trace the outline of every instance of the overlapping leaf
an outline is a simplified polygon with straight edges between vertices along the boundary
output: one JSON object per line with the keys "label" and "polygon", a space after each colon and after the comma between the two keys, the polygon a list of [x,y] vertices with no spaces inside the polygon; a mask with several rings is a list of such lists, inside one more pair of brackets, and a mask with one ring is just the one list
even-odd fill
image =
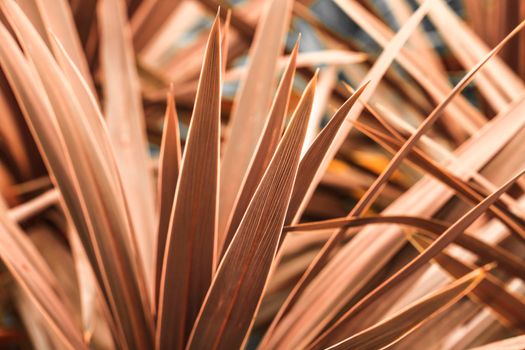
{"label": "overlapping leaf", "polygon": [[266,121],[267,113],[270,105],[278,58],[282,51],[284,34],[287,30],[291,15],[291,0],[272,0],[267,5],[258,26],[256,34],[250,52],[250,67],[237,96],[229,127],[228,138],[221,166],[221,172],[219,226],[219,246],[223,246],[226,234],[227,223],[247,171]]}
{"label": "overlapping leaf", "polygon": [[191,336],[188,348],[193,349],[209,348],[214,349],[239,348],[244,346],[255,315],[259,306],[277,249],[299,162],[300,153],[308,122],[308,118],[311,111],[315,89],[315,76],[305,90],[295,112],[292,120],[275,153],[266,171],[226,252],[204,302]]}
{"label": "overlapping leaf", "polygon": [[[130,256],[133,250],[129,242],[129,224],[119,187],[114,186],[116,175],[111,172],[110,159],[101,159],[103,152],[95,152],[101,147],[96,141],[86,117],[79,118],[83,113],[77,98],[40,37],[17,6],[11,2],[6,2],[4,10],[8,11],[21,41],[32,61],[25,61],[12,38],[5,36],[6,48],[3,64],[10,67],[12,84],[20,97],[20,101],[26,108],[26,117],[42,147],[41,152],[46,158],[74,221],[105,297],[115,319],[118,332],[115,336],[121,343],[145,348],[151,339],[151,324],[143,310],[148,309],[140,273]],[[25,84],[24,79],[32,81],[33,85]]]}
{"label": "overlapping leaf", "polygon": [[181,143],[180,138],[179,123],[175,106],[173,91],[167,95],[167,103],[160,154],[159,161],[159,168],[158,191],[159,211],[156,255],[155,278],[155,291],[156,295],[155,302],[158,303],[158,295],[162,269],[166,240],[168,233],[170,219],[180,170],[181,160]]}
{"label": "overlapping leaf", "polygon": [[282,134],[292,88],[297,56],[299,47],[297,42],[289,61],[278,88],[262,135],[259,141],[254,157],[251,162],[249,171],[243,183],[239,197],[236,201],[235,209],[232,216],[226,226],[228,231],[223,242],[223,247],[219,248],[221,252],[225,251],[234,235],[256,189],[276,149]]}
{"label": "overlapping leaf", "polygon": [[221,78],[221,39],[219,18],[217,17],[212,27],[209,37],[201,72],[201,76],[178,180],[170,220],[163,261],[162,274],[160,283],[156,345],[157,349],[183,349],[216,269],[217,253],[217,222],[219,165]]}
{"label": "overlapping leaf", "polygon": [[106,121],[124,190],[127,206],[131,215],[138,252],[148,287],[148,293],[151,299],[154,277],[154,256],[156,239],[155,234],[155,200],[152,174],[148,166],[149,162],[148,147],[138,77],[134,61],[130,30],[127,22],[125,2],[121,0],[103,0],[98,3],[98,11],[101,36],[101,61],[104,74],[104,96]]}
{"label": "overlapping leaf", "polygon": [[423,323],[428,321],[437,314],[445,310],[466,295],[482,281],[485,275],[485,271],[482,268],[469,274],[443,289],[438,291],[424,299],[419,301],[396,314],[381,322],[328,348],[332,350],[369,349],[379,349],[392,345],[407,335]]}

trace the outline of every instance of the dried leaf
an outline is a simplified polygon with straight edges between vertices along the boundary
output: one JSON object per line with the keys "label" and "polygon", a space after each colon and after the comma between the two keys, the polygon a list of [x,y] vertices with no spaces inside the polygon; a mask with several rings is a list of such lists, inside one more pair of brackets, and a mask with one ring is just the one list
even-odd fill
{"label": "dried leaf", "polygon": [[52,274],[42,257],[27,237],[7,216],[7,209],[2,201],[0,205],[0,257],[10,272],[36,306],[62,343],[64,347],[71,349],[87,349],[82,337],[81,332],[72,316],[72,311],[64,304],[65,296],[56,291],[57,286],[49,283],[57,284],[54,278],[50,280]]}
{"label": "dried leaf", "polygon": [[177,182],[180,171],[181,161],[181,147],[179,123],[175,106],[173,87],[167,97],[167,102],[159,160],[158,194],[159,212],[156,257],[155,296],[155,303],[158,303],[158,296],[160,284],[166,241],[168,234],[170,218],[176,191]]}
{"label": "dried leaf", "polygon": [[219,247],[219,251],[224,252],[227,248],[236,231],[255,192],[266,169],[272,158],[280,140],[284,127],[286,115],[292,90],[299,44],[298,40],[290,57],[290,60],[281,80],[266,122],[265,128],[257,146],[257,150],[251,162],[248,173],[243,182],[240,193],[235,205],[235,209],[231,218],[227,226],[228,230],[223,247]]}
{"label": "dried leaf", "polygon": [[222,260],[200,312],[188,345],[188,349],[216,348],[242,348],[245,343],[261,301],[262,297],[276,253],[284,220],[299,162],[300,153],[312,106],[315,91],[316,75],[308,85],[296,109],[291,123],[281,141],[251,201],[236,233]]}
{"label": "dried leaf", "polygon": [[124,0],[103,0],[98,3],[98,13],[101,36],[101,61],[103,72],[105,111],[108,128],[125,194],[126,199],[133,225],[140,257],[148,286],[147,290],[151,300],[154,283],[154,255],[156,242],[155,231],[155,200],[153,178],[148,166],[149,162],[148,147],[138,77],[135,65],[130,31],[125,11],[126,7]]}
{"label": "dried leaf", "polygon": [[[510,327],[524,329],[525,319],[525,304],[523,298],[507,291],[505,285],[497,278],[489,274],[478,286],[471,291],[474,299],[478,300],[491,309],[497,314],[502,321]],[[443,269],[456,278],[473,270],[474,267],[461,261],[446,253],[442,252],[433,259],[443,268]],[[433,241],[430,237],[416,233],[409,236],[409,240],[420,250],[426,249]]]}
{"label": "dried leaf", "polygon": [[397,342],[409,334],[424,323],[450,307],[475,288],[483,279],[486,273],[484,269],[478,269],[460,279],[448,286],[405,308],[398,313],[379,323],[328,348],[332,350],[356,349],[382,349]]}
{"label": "dried leaf", "polygon": [[219,221],[219,246],[223,246],[227,232],[227,224],[243,181],[249,169],[250,162],[256,149],[258,141],[263,130],[270,104],[277,65],[276,61],[281,53],[283,45],[283,37],[288,27],[291,15],[291,0],[273,0],[268,3],[260,20],[250,52],[250,66],[237,95],[229,124],[228,140],[226,144],[221,166]]}
{"label": "dried leaf", "polygon": [[372,302],[385,293],[395,285],[403,280],[438,254],[447,246],[451,243],[465,230],[525,173],[524,169],[507,182],[495,192],[486,198],[479,204],[473,208],[459,220],[448,228],[438,239],[417,257],[363,298],[347,312],[329,329],[323,333],[313,346],[313,348],[318,348],[323,346],[328,340],[341,339],[342,334],[349,323]]}
{"label": "dried leaf", "polygon": [[473,348],[470,350],[521,350],[525,341],[525,335],[509,338],[484,345],[480,347]]}
{"label": "dried leaf", "polygon": [[220,24],[218,16],[211,29],[203,63],[200,81],[184,153],[169,225],[161,277],[156,338],[156,349],[183,349],[215,272],[217,257],[217,223],[219,168],[220,116],[221,88],[221,74],[222,68],[221,59]]}
{"label": "dried leaf", "polygon": [[[116,336],[122,344],[134,344],[138,347],[146,347],[151,338],[152,322],[144,311],[148,309],[141,277],[130,257],[132,249],[129,245],[129,223],[120,188],[113,187],[116,174],[111,172],[110,160],[101,158],[102,152],[95,152],[100,148],[91,132],[91,128],[77,98],[41,38],[15,3],[9,1],[4,3],[4,11],[8,12],[18,36],[31,60],[26,61],[11,37],[5,32],[3,41],[7,43],[3,64],[11,68],[11,83],[17,91],[19,102],[26,106],[26,117],[42,147],[41,151],[45,156],[62,193],[71,217],[74,221],[105,297],[115,319],[118,332]],[[30,76],[31,85],[24,84],[23,78]],[[45,91],[48,95],[39,94],[38,90]]]}

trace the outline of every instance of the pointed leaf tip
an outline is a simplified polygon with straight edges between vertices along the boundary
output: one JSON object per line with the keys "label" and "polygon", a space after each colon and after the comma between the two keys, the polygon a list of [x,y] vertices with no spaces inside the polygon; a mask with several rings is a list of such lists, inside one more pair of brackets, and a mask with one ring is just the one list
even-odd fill
{"label": "pointed leaf tip", "polygon": [[156,349],[173,348],[183,348],[215,271],[217,257],[216,252],[216,224],[218,201],[220,122],[221,90],[221,46],[220,21],[217,16],[211,28],[206,47],[192,115],[175,193],[175,197],[171,211],[159,289],[158,325],[156,331]]}
{"label": "pointed leaf tip", "polygon": [[300,158],[300,154],[312,106],[315,89],[315,83],[313,79],[306,88],[289,125],[267,169],[223,258],[195,323],[187,349],[215,348],[242,348],[253,325],[254,317],[258,310],[277,250]]}

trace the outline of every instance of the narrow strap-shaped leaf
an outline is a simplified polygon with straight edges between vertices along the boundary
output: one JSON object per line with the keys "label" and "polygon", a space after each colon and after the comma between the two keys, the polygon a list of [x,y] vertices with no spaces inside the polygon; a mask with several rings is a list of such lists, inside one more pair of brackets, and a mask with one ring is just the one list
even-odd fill
{"label": "narrow strap-shaped leaf", "polygon": [[379,323],[328,348],[331,350],[353,350],[382,349],[397,342],[409,334],[421,325],[445,310],[470,292],[482,281],[486,274],[485,270],[482,268],[476,270],[442,289],[408,306],[394,315]]}
{"label": "narrow strap-shaped leaf", "polygon": [[253,43],[250,50],[250,66],[236,97],[229,126],[228,136],[221,165],[220,201],[219,222],[219,247],[223,245],[227,232],[227,225],[240,189],[257,146],[258,141],[263,131],[271,101],[277,65],[277,59],[281,53],[283,46],[283,37],[287,30],[291,15],[292,0],[273,0],[268,2],[259,22]]}
{"label": "narrow strap-shaped leaf", "polygon": [[[63,138],[56,134],[58,127],[49,101],[45,95],[45,90],[38,78],[35,70],[30,69],[18,45],[4,26],[0,24],[0,37],[3,43],[0,47],[0,64],[7,73],[7,77],[24,113],[23,113],[42,154],[42,156],[51,175],[60,190],[59,198],[63,198],[65,203],[64,207],[83,234],[87,235],[89,231],[89,224],[84,216],[80,201],[76,200],[80,197],[78,186],[76,179],[70,172],[71,165],[68,158]],[[90,257],[94,259],[94,250],[89,244],[85,248]],[[9,215],[14,219],[18,219],[18,215]]]}
{"label": "narrow strap-shaped leaf", "polygon": [[[394,60],[399,54],[403,46],[409,38],[411,33],[415,31],[418,26],[429,10],[429,0],[427,0],[420,6],[400,29],[384,49],[382,53],[364,78],[364,81],[370,81],[369,86],[361,98],[364,102],[368,102],[388,68]],[[323,158],[320,169],[309,186],[309,189],[301,207],[304,208],[309,200],[311,195],[316,188],[330,163],[346,139],[351,130],[351,124],[342,125],[340,131],[330,146]],[[348,120],[353,121],[357,119],[363,110],[363,106],[357,104],[350,111],[347,117]],[[338,5],[340,1],[335,1]],[[301,212],[296,215],[301,215]]]}
{"label": "narrow strap-shaped leaf", "polygon": [[417,257],[363,298],[342,316],[335,324],[322,334],[312,346],[313,349],[319,349],[336,339],[342,339],[344,336],[346,325],[350,322],[362,311],[370,304],[397,284],[405,279],[429,261],[438,254],[451,243],[475,221],[482,214],[525,173],[525,169],[521,171],[496,191],[486,198],[480,203],[470,210],[460,219],[452,225],[435,241]]}
{"label": "narrow strap-shaped leaf", "polygon": [[[416,147],[407,157],[409,160],[457,192],[459,196],[463,197],[470,202],[477,202],[482,200],[483,196],[467,182],[456,176],[444,167],[430,159]],[[525,239],[525,231],[519,219],[509,210],[503,204],[501,199],[488,209],[492,213],[516,234],[518,239]],[[402,146],[401,142],[358,122],[354,122],[355,128],[386,148],[391,152],[395,154]]]}
{"label": "narrow strap-shaped leaf", "polygon": [[170,17],[173,12],[177,10],[178,6],[184,1],[181,0],[152,0],[141,2],[139,7],[134,14],[131,23],[133,31],[133,39],[134,47],[139,51],[143,49],[152,40]]}
{"label": "narrow strap-shaped leaf", "polygon": [[354,105],[370,82],[367,82],[358,89],[351,96],[339,109],[332,118],[315,139],[301,160],[298,172],[299,175],[296,180],[289,209],[286,218],[286,225],[298,220],[297,215],[300,211],[299,209],[309,189],[310,184],[320,168],[325,155],[331,145],[344,122],[350,110]]}
{"label": "narrow strap-shaped leaf", "polygon": [[[54,33],[59,39],[68,55],[72,60],[89,87],[90,91],[95,92],[93,83],[87,62],[76,28],[71,8],[67,0],[58,0],[50,2],[42,0],[26,0],[19,3],[22,8],[33,22],[41,23],[42,27],[38,29],[43,38],[50,46],[54,54],[57,54],[51,42],[52,40],[49,35],[50,32]],[[27,12],[31,8],[31,15]],[[36,15],[40,18],[31,18]]]}
{"label": "narrow strap-shaped leaf", "polygon": [[105,109],[107,124],[114,150],[118,167],[133,225],[140,257],[148,285],[148,293],[151,298],[153,289],[154,261],[153,256],[155,249],[155,200],[153,176],[148,166],[149,162],[148,145],[137,71],[136,69],[130,31],[125,10],[126,6],[124,0],[103,0],[98,3],[98,15],[101,34],[101,62],[103,70],[103,78]]}
{"label": "narrow strap-shaped leaf", "polygon": [[165,250],[160,288],[156,342],[156,349],[182,349],[185,344],[211,282],[216,266],[216,246],[218,198],[220,125],[221,81],[221,38],[219,17],[217,17],[211,29],[202,66],[201,75],[178,181],[171,216]]}
{"label": "narrow strap-shaped leaf", "polygon": [[[73,89],[82,109],[87,115],[86,121],[92,130],[91,134],[96,139],[97,145],[101,147],[98,150],[110,163],[115,170],[116,166],[115,158],[103,116],[95,97],[89,87],[87,83],[58,38],[53,33],[49,33],[50,41],[51,46],[58,62]],[[116,175],[119,173],[115,172],[115,186],[120,186],[120,178]]]}
{"label": "narrow strap-shaped leaf", "polygon": [[168,234],[169,224],[181,163],[181,146],[179,124],[175,104],[173,89],[172,87],[167,96],[167,102],[159,160],[158,192],[159,210],[156,256],[155,295],[155,303],[158,303],[158,297],[166,240]]}
{"label": "narrow strap-shaped leaf", "polygon": [[387,167],[383,171],[379,177],[375,180],[373,184],[361,198],[349,215],[354,216],[358,216],[364,213],[369,207],[378,195],[380,191],[401,162],[410,152],[421,138],[432,126],[442,114],[446,107],[452,100],[458,94],[472,81],[481,68],[505,46],[509,40],[521,31],[525,25],[524,21],[510,33],[464,76],[461,80],[452,90],[443,101],[438,104],[430,114],[395,155]]}
{"label": "narrow strap-shaped leaf", "polygon": [[292,89],[299,44],[299,39],[293,50],[287,67],[282,77],[267,120],[264,131],[259,141],[256,152],[252,160],[248,174],[244,181],[236,203],[234,212],[227,226],[228,232],[225,238],[224,246],[219,248],[219,252],[224,252],[227,248],[232,239],[256,189],[274,153],[281,138]]}
{"label": "narrow strap-shaped leaf", "polygon": [[[382,116],[375,112],[375,117],[382,119],[383,125],[387,127],[387,129],[394,131],[393,134],[397,134],[400,140],[404,140],[403,134],[406,138],[417,130],[390,110],[378,104],[376,107],[382,111]],[[433,157],[443,161],[453,166],[458,164],[457,156],[455,155],[449,150],[435,141],[431,137],[424,135],[420,141],[420,148]],[[476,171],[465,169],[474,181],[483,187],[492,191],[495,189],[495,185],[483,175],[480,174]],[[502,201],[510,208],[514,208],[518,207],[516,201],[507,195],[502,196]],[[484,128],[491,128],[487,124]],[[374,111],[371,108],[367,107],[370,111]]]}
{"label": "narrow strap-shaped leaf", "polygon": [[[152,320],[146,311],[148,302],[145,296],[143,279],[131,256],[132,248],[128,240],[130,226],[120,187],[115,187],[115,174],[111,174],[111,170],[107,160],[98,151],[99,147],[92,133],[87,120],[76,95],[39,35],[17,5],[11,1],[5,1],[3,10],[7,12],[18,37],[30,59],[21,58],[16,45],[9,36],[3,40],[8,42],[5,60],[6,65],[16,59],[21,67],[14,70],[13,82],[22,96],[31,96],[30,100],[33,104],[35,91],[31,87],[21,84],[19,78],[30,73],[33,67],[33,84],[40,85],[48,97],[39,96],[41,107],[46,107],[46,113],[26,113],[26,117],[35,129],[35,137],[50,148],[42,148],[41,152],[49,158],[49,164],[67,203],[66,207],[70,211],[89,257],[119,332],[116,336],[120,342],[134,348],[147,348],[152,342]],[[53,138],[63,142],[63,146],[55,145]]]}
{"label": "narrow strap-shaped leaf", "polygon": [[[507,325],[514,328],[525,329],[525,304],[523,298],[513,294],[506,290],[504,283],[497,278],[489,274],[477,287],[472,290],[472,294],[476,300],[481,302],[488,307]],[[469,265],[444,252],[442,252],[433,259],[446,271],[451,275],[456,278],[472,271],[475,267]],[[416,233],[409,236],[409,240],[415,245],[418,250],[423,250],[431,244],[433,239],[425,235],[416,232]]]}
{"label": "narrow strap-shaped leaf", "polygon": [[[68,309],[59,294],[54,291],[53,287],[45,276],[51,274],[46,263],[24,233],[7,216],[7,208],[0,202],[0,257],[12,275],[35,304],[61,343],[68,349],[88,349],[83,340],[82,334],[72,315],[72,310]],[[35,258],[39,263],[35,263]]]}
{"label": "narrow strap-shaped leaf", "polygon": [[[115,187],[121,188],[121,182],[119,177],[116,163],[103,117],[95,97],[81,73],[67,53],[57,37],[53,33],[49,33],[51,47],[66,77],[74,90],[80,104],[87,117],[86,121],[89,125],[91,129],[90,134],[95,138],[96,144],[101,147],[96,151],[101,153],[107,162],[112,170],[112,178]],[[85,327],[93,327],[91,323],[96,307],[92,305],[86,304],[92,302],[93,298],[91,294],[95,293],[96,285],[91,285],[94,281],[91,275],[92,271],[87,271],[80,280],[82,307],[82,313]],[[80,244],[78,233],[74,232],[69,237],[73,241],[72,247],[73,254],[77,263],[77,268],[87,269],[82,266],[89,262],[82,252],[78,250],[81,248],[76,246]],[[97,303],[107,314],[107,305]],[[124,198],[114,198],[121,199],[120,205],[125,206]],[[91,289],[85,292],[84,289]],[[90,334],[92,330],[87,330]],[[111,326],[112,320],[109,320]]]}
{"label": "narrow strap-shaped leaf", "polygon": [[[312,191],[316,189],[309,185],[321,167],[324,156],[344,122],[348,114],[368,84],[369,83],[365,83],[340,107],[329,122],[318,135],[301,160],[299,165],[298,174],[296,178],[289,207],[286,215],[285,224],[289,225],[294,222],[294,219],[300,211],[299,208],[306,203],[304,199],[308,191]],[[300,280],[290,293],[273,319],[271,324],[262,343],[264,346],[269,339],[269,336],[273,331],[284,314],[294,302],[296,298],[301,292],[306,285],[305,280]]]}
{"label": "narrow strap-shaped leaf", "polygon": [[191,335],[188,349],[237,349],[243,347],[253,323],[255,315],[259,307],[277,249],[299,162],[300,154],[313,102],[316,75],[306,89],[295,111],[293,118],[274,155],[229,247],[226,252],[211,286]]}
{"label": "narrow strap-shaped leaf", "polygon": [[[313,230],[323,230],[337,228],[351,228],[374,224],[383,224],[387,223],[411,226],[423,230],[429,235],[435,238],[445,232],[449,224],[438,220],[407,216],[369,216],[371,217],[353,218],[333,219],[316,222],[312,222],[284,227],[284,232],[307,232]],[[498,262],[498,267],[520,278],[525,279],[525,263],[518,257],[498,246],[490,245],[472,235],[465,232],[456,239],[457,244],[471,251],[486,260]]]}
{"label": "narrow strap-shaped leaf", "polygon": [[473,348],[470,350],[522,350],[525,343],[525,335],[521,335],[519,336],[513,337],[487,344],[479,347]]}
{"label": "narrow strap-shaped leaf", "polygon": [[[475,76],[478,71],[495,55],[503,48],[505,44],[525,26],[525,20],[509,34],[482,60],[465,75],[462,79],[447,96],[432,112],[429,116],[420,126],[417,132],[413,134],[398,152],[391,161],[389,165],[375,181],[373,184],[361,198],[348,215],[349,217],[362,215],[376,198],[387,181],[397,168],[401,162],[416,145],[419,140],[429,129],[432,125],[441,115],[445,108],[455,96],[459,94],[462,90]],[[345,233],[342,229],[333,234],[316,257],[287,299],[292,302],[303,289],[305,284],[310,281],[319,272],[329,259],[334,248],[338,246],[341,239]],[[403,31],[409,29],[414,30],[416,25],[420,21],[430,5],[431,0],[424,2],[403,28],[398,32],[399,40],[404,39],[406,42],[409,33]],[[337,151],[337,147],[341,145],[344,140],[338,138],[346,134],[350,129],[349,127],[343,129],[336,140],[329,149],[325,156],[326,160],[331,159]],[[362,108],[351,110],[350,121],[356,119]],[[363,96],[366,103],[376,82],[372,81],[372,85]],[[310,185],[311,187],[318,182],[314,179]],[[288,307],[288,301],[283,304],[283,307]],[[272,337],[269,332],[266,339]]]}

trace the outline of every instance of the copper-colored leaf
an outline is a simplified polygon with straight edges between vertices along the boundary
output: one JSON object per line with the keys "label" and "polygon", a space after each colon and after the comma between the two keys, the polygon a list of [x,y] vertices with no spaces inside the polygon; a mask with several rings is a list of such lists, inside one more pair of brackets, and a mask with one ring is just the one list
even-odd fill
{"label": "copper-colored leaf", "polygon": [[[504,283],[492,275],[488,274],[485,279],[477,287],[472,290],[473,297],[492,309],[507,325],[518,328],[523,330],[525,326],[525,303],[522,297],[513,294],[506,290]],[[473,270],[475,268],[444,252],[433,258],[443,269],[456,278]],[[410,241],[420,250],[424,250],[434,241],[431,237],[416,233],[409,237]]]}
{"label": "copper-colored leaf", "polygon": [[139,252],[139,256],[148,286],[148,292],[151,299],[153,287],[155,239],[155,199],[153,178],[149,168],[148,142],[146,136],[139,82],[134,60],[134,56],[126,14],[126,3],[122,0],[103,0],[98,3],[98,11],[101,36],[101,61],[104,74],[103,78],[105,109],[107,124],[116,158],[117,163],[133,225]]}
{"label": "copper-colored leaf", "polygon": [[[426,89],[435,102],[441,101],[451,90],[449,81],[440,71],[436,71],[432,61],[423,60],[420,54],[408,49],[399,50],[396,60],[419,84]],[[380,45],[385,48],[387,44],[391,41],[394,35],[386,24],[379,20],[362,5],[358,1],[352,0],[335,0],[335,3],[351,18],[360,26]],[[465,98],[458,96],[458,98],[449,105],[444,118],[453,134],[464,137],[465,133],[472,133],[483,124],[485,119],[480,112],[471,106]]]}
{"label": "copper-colored leaf", "polygon": [[168,234],[169,224],[173,203],[175,196],[181,161],[181,146],[179,125],[173,93],[173,88],[167,96],[167,102],[160,153],[159,162],[158,194],[159,210],[156,256],[155,295],[155,303],[158,303],[158,297],[166,240]]}
{"label": "copper-colored leaf", "polygon": [[[468,182],[464,181],[437,163],[430,159],[417,148],[407,156],[409,161],[413,162],[428,173],[453,189],[462,197],[471,202],[475,202],[479,201],[483,198],[478,189],[473,188]],[[520,239],[525,238],[525,231],[522,227],[519,219],[503,205],[502,199],[499,199],[489,210],[512,230]],[[403,145],[401,142],[356,121],[353,125],[359,130],[377,142],[384,145],[388,149],[395,154]]]}
{"label": "copper-colored leaf", "polygon": [[[82,239],[83,245],[95,271],[100,287],[116,321],[117,332],[116,336],[122,344],[131,344],[145,349],[151,341],[152,324],[148,314],[144,312],[147,307],[142,277],[130,257],[132,249],[129,245],[129,223],[120,188],[114,186],[115,175],[108,159],[101,158],[102,152],[97,152],[100,146],[94,136],[76,95],[41,38],[15,3],[10,1],[3,3],[20,41],[31,60],[25,60],[13,39],[5,31],[4,38],[3,65],[9,67],[11,83],[16,91],[19,101],[25,107],[25,116],[41,146],[41,150],[62,194],[68,210]],[[26,84],[24,79],[32,83]]]}
{"label": "copper-colored leaf", "polygon": [[94,91],[93,83],[87,62],[76,30],[73,15],[67,0],[58,0],[51,2],[40,0],[25,0],[19,2],[20,6],[28,16],[39,31],[42,37],[54,52],[56,54],[55,48],[52,46],[50,32],[57,36],[79,71],[89,87],[91,91]]}
{"label": "copper-colored leaf", "polygon": [[[423,230],[434,238],[446,231],[449,224],[436,220],[405,216],[369,216],[371,217],[354,218],[334,219],[317,222],[312,222],[285,227],[285,232],[305,232],[313,230],[323,230],[337,228],[350,228],[374,224],[384,224],[388,223],[393,224],[406,225]],[[498,246],[493,246],[486,243],[472,235],[465,232],[457,238],[456,243],[478,255],[482,258],[489,261],[495,261],[499,267],[516,276],[525,279],[525,263],[520,260],[519,257]]]}
{"label": "copper-colored leaf", "polygon": [[273,0],[268,3],[260,20],[250,52],[250,66],[237,95],[231,117],[227,141],[221,165],[219,228],[219,246],[222,246],[226,236],[226,227],[240,189],[257,146],[258,139],[262,133],[270,106],[277,65],[277,59],[282,52],[284,34],[287,30],[291,15],[291,0]]}
{"label": "copper-colored leaf", "polygon": [[[372,95],[389,66],[394,60],[404,44],[428,11],[428,1],[426,1],[411,17],[398,32],[382,53],[374,65],[365,77],[365,81],[370,80],[368,87],[360,97],[366,102]],[[324,325],[317,319],[305,320],[312,327],[299,327],[296,323],[294,330],[290,332],[288,327],[279,324],[280,318],[276,317],[274,321],[262,342],[262,348],[274,348],[278,344],[283,347],[292,347],[307,343],[318,334],[311,329],[313,328],[320,332]],[[324,155],[319,169],[310,183],[308,190],[302,201],[301,208],[305,207],[331,161],[347,137],[351,129],[351,124],[342,124],[340,130]],[[330,253],[330,248],[337,240],[333,237],[315,259],[288,297],[280,311],[281,314],[296,300],[303,289],[310,280],[322,267]],[[356,103],[349,111],[346,119],[350,121],[356,120],[364,108]],[[296,322],[291,319],[302,317],[302,311],[298,310],[286,322]],[[318,310],[320,316],[326,323],[327,319],[324,315],[324,310]],[[298,212],[295,216],[301,216],[302,212]],[[332,309],[333,314],[338,311]]]}
{"label": "copper-colored leaf", "polygon": [[301,160],[298,172],[300,176],[296,180],[289,209],[287,213],[286,222],[288,224],[298,220],[297,215],[301,212],[300,207],[303,203],[308,190],[310,189],[310,185],[320,169],[326,153],[334,140],[341,127],[345,121],[348,114],[351,109],[365,90],[369,82],[366,82],[340,107],[329,122],[318,135]]}
{"label": "copper-colored leaf", "polygon": [[212,349],[234,349],[243,347],[251,328],[265,288],[278,245],[299,162],[300,153],[308,122],[308,118],[311,111],[315,89],[315,77],[307,87],[298,105],[291,123],[281,141],[251,201],[236,233],[220,265],[194,327],[188,348],[193,349],[207,348]]}
{"label": "copper-colored leaf", "polygon": [[[417,27],[429,10],[429,0],[423,3],[403,26],[387,45],[371,69],[365,76],[364,81],[370,81],[369,86],[364,94],[360,97],[365,103],[371,98],[383,76],[402,48],[412,33]],[[302,208],[304,208],[309,200],[312,193],[319,183],[330,162],[334,157],[347,137],[351,129],[351,124],[343,124],[340,130],[324,156],[319,170],[314,178],[311,182],[307,194],[303,200]],[[347,119],[353,121],[357,119],[363,110],[364,106],[357,104],[348,114]],[[303,215],[299,211],[296,215]]]}
{"label": "copper-colored leaf", "polygon": [[520,335],[522,336],[518,336],[501,340],[488,344],[478,347],[470,349],[472,350],[522,350],[525,343],[525,335]]}
{"label": "copper-colored leaf", "polygon": [[292,91],[296,60],[299,46],[299,40],[295,46],[285,71],[282,77],[276,94],[262,135],[259,141],[255,155],[251,161],[249,171],[243,182],[239,196],[236,202],[234,212],[227,225],[228,231],[222,246],[218,248],[220,252],[224,252],[227,248],[241,221],[253,195],[276,149],[282,134],[290,97]]}
{"label": "copper-colored leaf", "polygon": [[465,230],[482,214],[525,173],[525,169],[512,178],[501,187],[468,212],[462,218],[452,225],[431,245],[426,249],[417,257],[363,298],[337,321],[336,324],[326,331],[323,334],[315,343],[314,348],[320,348],[329,341],[336,339],[341,339],[348,324],[354,320],[356,316],[366,308],[372,302],[392,288],[393,285],[398,283],[407,278],[410,274],[418,269],[438,254],[447,246],[451,243]]}
{"label": "copper-colored leaf", "polygon": [[474,78],[483,66],[504,47],[506,43],[522,29],[525,25],[525,20],[509,34],[492,50],[465,75],[462,79],[452,90],[443,101],[438,104],[430,114],[395,155],[388,166],[381,174],[374,183],[360,199],[358,203],[352,210],[351,215],[358,216],[362,214],[368,209],[397,167],[404,158],[415,146],[420,139],[430,128],[442,114],[445,108],[455,96],[459,94]]}
{"label": "copper-colored leaf", "polygon": [[379,323],[328,348],[332,350],[349,350],[382,349],[397,342],[433,317],[447,309],[475,288],[483,279],[486,273],[483,269],[478,269],[460,279],[448,286],[408,306],[398,313]]}
{"label": "copper-colored leaf", "polygon": [[217,223],[219,166],[220,114],[221,88],[221,39],[219,18],[217,17],[211,30],[203,62],[200,81],[190,125],[188,139],[186,143],[170,220],[162,270],[158,311],[158,326],[156,336],[156,349],[180,349],[184,347],[194,321],[198,313],[212,279],[216,267]]}
{"label": "copper-colored leaf", "polygon": [[80,329],[74,320],[72,311],[65,302],[65,298],[62,290],[55,290],[56,282],[46,263],[26,235],[7,216],[7,208],[0,198],[0,257],[15,279],[35,303],[37,308],[42,314],[64,346],[69,349],[86,349]]}

